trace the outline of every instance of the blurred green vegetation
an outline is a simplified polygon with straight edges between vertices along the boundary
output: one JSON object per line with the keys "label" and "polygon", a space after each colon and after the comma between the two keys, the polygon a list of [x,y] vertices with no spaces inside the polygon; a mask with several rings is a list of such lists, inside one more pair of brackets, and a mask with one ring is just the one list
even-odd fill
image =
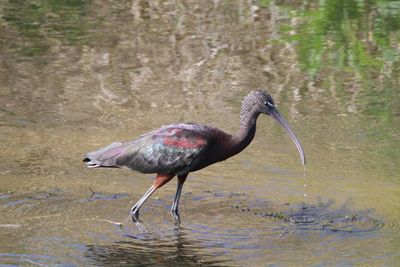
{"label": "blurred green vegetation", "polygon": [[323,89],[324,94],[330,99],[335,99],[338,104],[338,111],[345,113],[352,112],[362,115],[362,122],[368,125],[360,133],[360,138],[366,137],[367,142],[379,143],[377,151],[371,152],[377,155],[386,155],[386,157],[377,157],[372,161],[368,162],[368,167],[378,169],[389,177],[396,177],[397,172],[383,167],[391,163],[394,167],[399,161],[398,130],[400,119],[400,45],[400,1],[378,0],[311,0],[300,3],[287,3],[283,0],[279,6],[290,22],[280,27],[284,37],[280,41],[292,43],[297,52],[297,57],[302,70],[308,74],[309,81],[313,82],[318,89]]}
{"label": "blurred green vegetation", "polygon": [[80,0],[15,0],[9,2],[1,11],[0,21],[4,21],[7,25],[11,26],[10,30],[17,37],[10,39],[5,39],[0,43],[0,47],[5,47],[16,49],[24,56],[32,56],[41,55],[47,52],[51,46],[51,39],[56,40],[69,45],[78,45],[88,42],[89,37],[86,33],[89,26],[85,17],[87,14],[90,1]]}
{"label": "blurred green vegetation", "polygon": [[400,1],[376,0],[325,0],[319,1],[312,0],[301,3],[282,3],[281,8],[292,18],[291,22],[281,27],[284,36],[284,40],[294,43],[296,48],[299,62],[303,70],[309,74],[310,78],[316,80],[322,74],[328,79],[321,83],[323,88],[332,88],[332,82],[337,97],[344,99],[357,95],[357,104],[365,114],[375,116],[388,123],[392,122],[393,114],[398,114],[398,82],[400,67],[400,49],[398,45],[400,38]]}
{"label": "blurred green vegetation", "polygon": [[290,14],[301,19],[301,23],[294,25],[286,25],[281,29],[288,32],[294,30],[295,34],[286,36],[289,41],[298,41],[298,51],[299,59],[303,67],[313,75],[323,66],[328,63],[340,69],[369,67],[376,68],[382,67],[384,61],[399,61],[399,53],[394,46],[400,39],[400,1],[381,1],[347,0],[330,0],[328,1],[319,1],[318,5],[308,3],[309,8],[291,10]]}

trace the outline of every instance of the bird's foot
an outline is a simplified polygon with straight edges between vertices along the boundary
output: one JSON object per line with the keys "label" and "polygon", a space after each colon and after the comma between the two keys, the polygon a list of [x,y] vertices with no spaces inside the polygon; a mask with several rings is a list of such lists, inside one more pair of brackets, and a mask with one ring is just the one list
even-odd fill
{"label": "bird's foot", "polygon": [[180,226],[181,221],[180,220],[180,216],[178,212],[178,210],[174,210],[172,208],[170,212],[174,220],[174,222],[176,226]]}
{"label": "bird's foot", "polygon": [[135,209],[132,209],[130,213],[131,217],[132,217],[132,221],[135,222],[139,222],[139,210]]}
{"label": "bird's foot", "polygon": [[132,212],[132,210],[130,214],[130,215],[133,223],[137,226],[139,230],[143,231],[147,230],[146,229],[143,223],[139,218],[139,212],[137,211]]}

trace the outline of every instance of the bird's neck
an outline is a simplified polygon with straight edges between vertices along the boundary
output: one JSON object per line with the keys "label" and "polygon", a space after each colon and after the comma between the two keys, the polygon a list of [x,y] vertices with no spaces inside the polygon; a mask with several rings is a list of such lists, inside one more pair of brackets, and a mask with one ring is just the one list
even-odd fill
{"label": "bird's neck", "polygon": [[251,109],[247,110],[248,109],[242,109],[240,115],[240,127],[237,133],[234,136],[233,134],[230,146],[232,155],[234,155],[240,152],[250,144],[253,139],[255,135],[256,129],[256,121],[260,113],[256,112]]}

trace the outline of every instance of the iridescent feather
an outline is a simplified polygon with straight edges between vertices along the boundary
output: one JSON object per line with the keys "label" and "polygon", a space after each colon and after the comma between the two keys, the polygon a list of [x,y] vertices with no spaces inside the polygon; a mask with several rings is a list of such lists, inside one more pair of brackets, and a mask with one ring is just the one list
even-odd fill
{"label": "iridescent feather", "polygon": [[88,153],[85,160],[88,167],[120,167],[125,166],[131,169],[144,173],[161,173],[178,175],[184,173],[197,169],[201,160],[205,160],[210,144],[221,134],[221,130],[203,125],[193,124],[173,124],[145,134],[133,141],[125,142],[117,142],[93,152]]}

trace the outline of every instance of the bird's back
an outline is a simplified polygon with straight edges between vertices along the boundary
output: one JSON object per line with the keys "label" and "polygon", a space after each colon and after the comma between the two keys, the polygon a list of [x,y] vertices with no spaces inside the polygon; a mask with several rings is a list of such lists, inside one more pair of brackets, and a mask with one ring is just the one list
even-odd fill
{"label": "bird's back", "polygon": [[199,169],[206,162],[212,145],[220,131],[218,129],[202,125],[187,123],[189,124],[176,124],[165,126],[157,130],[141,135],[138,139],[128,142],[117,142],[93,152],[88,153],[85,160],[88,167],[118,167],[125,166],[137,171],[144,173],[161,173],[180,174]]}

